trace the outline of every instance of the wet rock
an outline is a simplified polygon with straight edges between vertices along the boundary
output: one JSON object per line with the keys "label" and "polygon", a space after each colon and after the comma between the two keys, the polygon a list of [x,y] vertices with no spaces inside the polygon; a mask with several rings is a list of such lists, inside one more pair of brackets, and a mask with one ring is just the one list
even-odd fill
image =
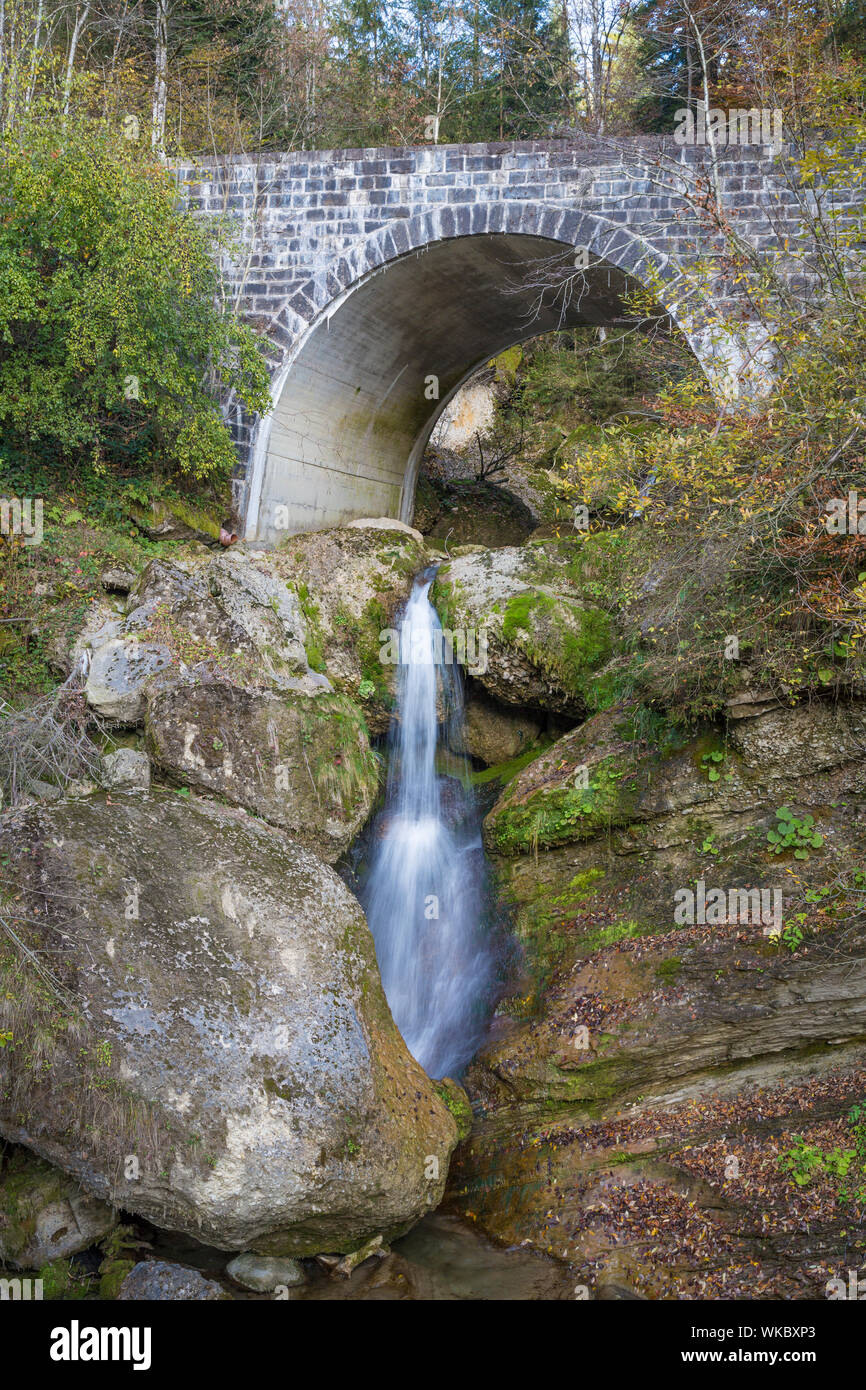
{"label": "wet rock", "polygon": [[461,1142],[467,1138],[471,1132],[473,1123],[473,1114],[470,1101],[463,1087],[451,1077],[443,1077],[435,1083],[435,1088],[454,1118],[458,1128],[458,1141]]}
{"label": "wet rock", "polygon": [[236,1284],[250,1291],[264,1293],[272,1292],[279,1288],[288,1288],[300,1286],[305,1283],[305,1276],[299,1264],[291,1259],[265,1256],[247,1252],[235,1257],[226,1267],[226,1273]]}
{"label": "wet rock", "polygon": [[231,1296],[215,1281],[207,1279],[197,1270],[179,1265],[160,1261],[142,1261],[135,1265],[122,1282],[117,1297],[118,1301],[214,1301],[227,1299]]}
{"label": "wet rock", "polygon": [[[350,1251],[379,1234],[391,1240],[439,1202],[457,1125],[398,1035],[382,991],[373,944],[360,906],[333,871],[283,834],[217,804],[155,791],[29,808],[4,818],[5,879],[17,903],[14,927],[31,958],[51,959],[51,988],[15,956],[0,965],[0,1031],[12,1030],[17,1046],[0,1049],[0,1133],[61,1167],[102,1201],[222,1249],[291,1256]],[[34,1068],[32,1061],[49,1026],[53,1037],[50,1069]],[[430,1156],[437,1157],[439,1178],[428,1178]]]}
{"label": "wet rock", "polygon": [[103,786],[110,789],[148,790],[150,786],[150,762],[145,752],[129,748],[121,748],[112,753],[104,756],[101,765]]}
{"label": "wet rock", "polygon": [[22,1149],[15,1148],[6,1158],[0,1170],[0,1262],[24,1269],[39,1269],[54,1260],[65,1259],[86,1249],[107,1235],[116,1224],[117,1218],[111,1207],[89,1195],[69,1176]]}

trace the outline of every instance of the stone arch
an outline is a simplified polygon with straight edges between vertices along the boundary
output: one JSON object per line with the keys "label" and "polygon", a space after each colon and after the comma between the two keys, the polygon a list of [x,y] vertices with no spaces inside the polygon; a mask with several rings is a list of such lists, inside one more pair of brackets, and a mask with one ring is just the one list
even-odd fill
{"label": "stone arch", "polygon": [[[461,383],[485,361],[508,346],[558,326],[622,321],[621,296],[629,284],[654,283],[660,308],[680,328],[707,373],[717,377],[738,360],[735,349],[705,332],[699,306],[693,302],[681,267],[669,256],[620,224],[589,212],[510,199],[487,203],[441,204],[415,216],[390,222],[356,243],[293,293],[265,331],[273,346],[273,412],[255,426],[243,506],[246,537],[272,543],[282,533],[320,528],[364,515],[394,515],[410,521],[418,462],[435,421]],[[558,313],[541,313],[529,323],[518,292],[504,308],[508,270],[570,247],[586,247],[592,259],[591,292],[560,322]],[[438,396],[425,395],[428,377],[437,378]],[[439,303],[436,297],[436,276],[443,286]]]}

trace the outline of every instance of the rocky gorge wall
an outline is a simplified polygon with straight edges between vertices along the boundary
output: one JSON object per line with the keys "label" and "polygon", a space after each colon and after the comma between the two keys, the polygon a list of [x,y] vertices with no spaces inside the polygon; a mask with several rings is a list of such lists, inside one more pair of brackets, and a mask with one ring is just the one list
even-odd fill
{"label": "rocky gorge wall", "polygon": [[[0,1055],[0,1134],[15,1147],[0,1180],[0,1258],[27,1270],[107,1240],[120,1211],[246,1259],[350,1259],[385,1246],[442,1203],[497,1241],[553,1258],[580,1298],[814,1297],[861,1249],[863,1134],[849,1116],[865,1096],[866,974],[859,902],[864,864],[866,700],[856,691],[787,699],[764,684],[754,657],[733,668],[716,713],[691,725],[646,710],[645,693],[622,677],[627,632],[646,621],[573,538],[537,537],[511,547],[439,546],[439,540],[383,519],[291,537],[277,550],[191,548],[111,582],[63,658],[79,697],[108,734],[97,783],[32,787],[2,819],[4,935],[0,947]],[[433,596],[446,628],[485,633],[485,654],[467,685],[466,746],[485,808],[484,841],[519,950],[503,970],[498,1014],[462,1085],[428,1079],[406,1051],[383,997],[373,946],[346,864],[379,798],[383,771],[376,743],[393,711],[393,670],[380,660],[380,634],[393,626],[416,574],[432,560],[439,565]]]}

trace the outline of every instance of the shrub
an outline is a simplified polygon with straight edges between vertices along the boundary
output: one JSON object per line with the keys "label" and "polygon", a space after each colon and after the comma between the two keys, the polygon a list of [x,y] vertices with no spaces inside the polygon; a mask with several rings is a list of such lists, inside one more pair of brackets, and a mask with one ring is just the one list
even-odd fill
{"label": "shrub", "polygon": [[60,457],[70,465],[126,471],[157,465],[199,478],[228,474],[236,456],[219,405],[221,393],[229,389],[253,411],[268,408],[268,371],[252,330],[220,306],[218,268],[206,232],[181,206],[177,187],[170,173],[96,120],[54,117],[43,108],[0,152],[0,273],[5,291],[0,303],[0,426],[6,451],[33,460]]}

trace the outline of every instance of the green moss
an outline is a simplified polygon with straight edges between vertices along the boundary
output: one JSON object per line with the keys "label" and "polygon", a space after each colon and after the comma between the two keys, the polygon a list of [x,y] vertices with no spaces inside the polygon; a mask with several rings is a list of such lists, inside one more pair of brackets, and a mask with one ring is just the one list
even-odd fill
{"label": "green moss", "polygon": [[504,786],[514,778],[523,768],[527,766],[543,753],[554,741],[548,737],[544,737],[538,742],[513,759],[471,774],[470,781],[474,786],[481,786],[497,780]]}
{"label": "green moss", "polygon": [[394,626],[382,602],[372,597],[364,607],[355,637],[356,649],[361,665],[361,673],[366,693],[365,698],[377,699],[390,708],[393,698],[391,682],[381,659],[381,632]]}
{"label": "green moss", "polygon": [[374,789],[378,782],[379,762],[375,753],[370,747],[366,722],[361,708],[345,694],[320,695],[300,705],[305,720],[302,741],[310,746],[313,780],[322,793],[335,799],[347,811],[356,804],[360,794],[372,784]]}
{"label": "green moss", "polygon": [[523,996],[510,998],[504,1009],[513,1016],[526,1017],[537,1009],[549,979],[562,960],[574,932],[573,921],[605,877],[604,870],[593,868],[575,875],[563,890],[537,881],[532,899],[516,905],[515,928],[526,950],[526,967],[534,982],[532,992]]}
{"label": "green moss", "polygon": [[588,955],[627,939],[637,939],[667,929],[658,925],[643,923],[633,920],[621,920],[592,931],[583,936],[580,943],[581,953]]}
{"label": "green moss", "polygon": [[514,801],[495,808],[488,819],[487,831],[494,848],[502,854],[534,853],[538,850],[589,838],[605,827],[616,824],[626,824],[633,818],[638,784],[637,773],[623,774],[620,759],[612,755],[595,764],[587,786],[561,785],[552,789],[541,787],[521,801]]}
{"label": "green moss", "polygon": [[534,609],[548,604],[552,607],[554,602],[548,599],[546,595],[530,591],[512,597],[508,602],[503,619],[503,637],[508,641],[512,641],[520,630],[530,632],[530,616]]}
{"label": "green moss", "polygon": [[611,647],[610,618],[599,608],[579,606],[564,599],[538,590],[530,590],[513,596],[504,608],[502,629],[503,639],[518,646],[541,669],[558,680],[573,694],[585,700],[592,672],[609,654]]}
{"label": "green moss", "polygon": [[449,1076],[433,1083],[433,1087],[455,1120],[458,1131],[458,1142],[462,1142],[470,1134],[473,1123],[473,1115],[471,1105],[465,1091],[454,1081]]}
{"label": "green moss", "polygon": [[124,1280],[134,1267],[136,1262],[130,1259],[119,1259],[99,1268],[101,1269],[98,1290],[100,1299],[106,1301],[113,1300],[117,1298]]}
{"label": "green moss", "polygon": [[287,587],[294,590],[298,598],[300,607],[305,620],[305,652],[307,663],[311,670],[320,673],[325,673],[326,669],[324,654],[324,640],[321,623],[319,605],[311,596],[307,585],[302,581],[287,581]]}
{"label": "green moss", "polygon": [[677,979],[682,968],[682,959],[678,956],[673,956],[663,959],[656,967],[654,973],[656,977],[666,985],[672,985]]}
{"label": "green moss", "polygon": [[47,1301],[56,1300],[70,1301],[84,1299],[91,1290],[91,1280],[76,1277],[68,1260],[57,1260],[47,1264],[40,1269],[37,1276],[43,1283],[43,1299]]}

